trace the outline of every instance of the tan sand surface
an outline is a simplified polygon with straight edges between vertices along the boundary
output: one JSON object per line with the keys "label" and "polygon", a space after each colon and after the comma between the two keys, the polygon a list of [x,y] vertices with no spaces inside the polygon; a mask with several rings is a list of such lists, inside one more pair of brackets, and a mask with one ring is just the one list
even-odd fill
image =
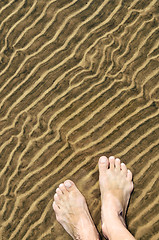
{"label": "tan sand surface", "polygon": [[53,197],[56,189],[60,183],[69,178],[74,181],[86,198],[91,213],[97,227],[101,232],[100,213],[100,197],[97,166],[98,158],[102,155],[119,157],[133,173],[134,179],[134,189],[127,215],[127,223],[130,230],[138,240],[159,240],[159,154],[158,150],[159,142],[159,16],[159,0],[6,0],[0,2],[0,240],[67,240],[71,239],[56,220],[52,207]]}

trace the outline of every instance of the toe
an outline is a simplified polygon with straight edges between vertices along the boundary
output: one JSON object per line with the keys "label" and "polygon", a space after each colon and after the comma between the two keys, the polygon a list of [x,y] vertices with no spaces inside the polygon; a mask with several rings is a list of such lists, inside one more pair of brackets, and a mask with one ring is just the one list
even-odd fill
{"label": "toe", "polygon": [[67,194],[67,191],[65,186],[62,182],[59,186],[59,188],[63,194]]}
{"label": "toe", "polygon": [[54,195],[54,200],[57,205],[59,205],[60,200],[57,193]]}
{"label": "toe", "polygon": [[121,170],[124,175],[127,176],[127,168],[125,164],[123,163],[121,163]]}
{"label": "toe", "polygon": [[66,180],[64,183],[65,187],[69,193],[71,191],[75,188],[75,183],[74,185],[73,181],[69,180]]}
{"label": "toe", "polygon": [[55,202],[54,200],[52,206],[54,211],[57,213],[58,213],[59,209],[58,205],[55,203]]}
{"label": "toe", "polygon": [[108,160],[106,156],[101,156],[99,159],[99,163],[98,161],[99,167],[99,173],[101,174],[105,174],[105,173],[108,168]]}
{"label": "toe", "polygon": [[56,203],[55,204],[55,200],[52,205],[54,212],[55,210],[56,219],[59,223],[60,221],[60,216],[59,218],[60,214],[60,209]]}
{"label": "toe", "polygon": [[127,178],[130,182],[132,179],[132,173],[128,168],[127,173]]}
{"label": "toe", "polygon": [[119,172],[120,170],[120,160],[121,159],[117,158],[115,160],[115,167]]}
{"label": "toe", "polygon": [[58,188],[57,187],[56,192],[59,198],[61,198],[62,194],[62,192],[60,188]]}
{"label": "toe", "polygon": [[110,156],[109,158],[110,168],[112,171],[114,169],[115,161],[115,157],[114,156]]}

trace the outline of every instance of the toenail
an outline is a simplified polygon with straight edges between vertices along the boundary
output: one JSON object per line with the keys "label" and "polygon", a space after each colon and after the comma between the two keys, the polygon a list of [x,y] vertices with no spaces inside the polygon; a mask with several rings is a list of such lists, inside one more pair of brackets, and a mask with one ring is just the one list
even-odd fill
{"label": "toenail", "polygon": [[106,163],[106,158],[107,157],[103,156],[101,157],[100,158],[100,162],[102,163]]}
{"label": "toenail", "polygon": [[64,183],[67,188],[70,188],[72,186],[71,182],[68,181]]}

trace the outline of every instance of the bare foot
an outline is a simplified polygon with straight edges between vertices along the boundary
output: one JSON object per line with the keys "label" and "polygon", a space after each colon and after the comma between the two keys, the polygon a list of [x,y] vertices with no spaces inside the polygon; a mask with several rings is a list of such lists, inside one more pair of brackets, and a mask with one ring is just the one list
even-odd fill
{"label": "bare foot", "polygon": [[102,205],[101,209],[102,223],[102,230],[103,234],[106,238],[110,236],[109,231],[110,222],[112,213],[117,214],[124,226],[126,226],[125,223],[125,217],[128,204],[130,197],[130,195],[133,189],[132,175],[131,171],[127,169],[126,165],[124,163],[120,163],[120,159],[113,156],[109,157],[109,159],[108,160],[105,156],[101,156],[99,160],[99,179],[101,194],[101,199]]}
{"label": "bare foot", "polygon": [[77,188],[74,183],[70,180],[66,180],[64,183],[60,184],[58,188],[56,189],[56,193],[54,196],[53,208],[55,212],[57,221],[59,222],[70,235],[73,239],[77,240],[89,240],[87,239],[95,240],[99,239],[99,235],[91,217],[84,197]]}

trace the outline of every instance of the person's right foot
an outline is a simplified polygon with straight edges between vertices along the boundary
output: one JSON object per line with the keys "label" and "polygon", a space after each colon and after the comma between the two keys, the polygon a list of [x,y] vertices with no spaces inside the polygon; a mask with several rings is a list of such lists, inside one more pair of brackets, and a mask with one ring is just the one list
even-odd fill
{"label": "person's right foot", "polygon": [[99,160],[99,179],[101,195],[101,199],[102,205],[101,209],[102,225],[102,231],[104,236],[107,237],[109,236],[108,222],[110,224],[109,219],[110,221],[109,216],[113,213],[118,215],[124,225],[125,225],[125,216],[128,204],[130,197],[130,195],[133,189],[132,175],[131,171],[127,169],[126,165],[124,163],[120,163],[120,159],[116,158],[112,155],[108,160],[105,156],[101,156]]}

